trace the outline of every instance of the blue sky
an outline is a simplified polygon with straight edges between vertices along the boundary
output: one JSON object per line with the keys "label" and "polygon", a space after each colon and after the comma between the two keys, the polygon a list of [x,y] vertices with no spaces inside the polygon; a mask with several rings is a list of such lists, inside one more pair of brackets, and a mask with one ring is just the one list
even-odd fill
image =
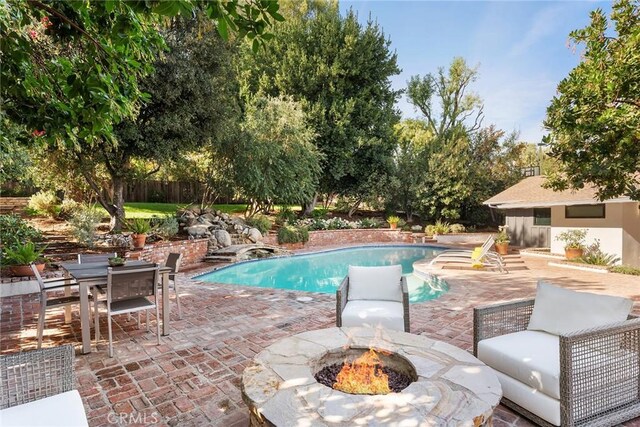
{"label": "blue sky", "polygon": [[[396,50],[401,74],[393,78],[394,88],[404,88],[410,76],[436,72],[438,67],[448,65],[455,56],[463,56],[471,66],[479,65],[479,78],[471,88],[485,101],[485,125],[494,124],[507,131],[519,130],[521,140],[537,143],[545,133],[542,124],[547,106],[554,95],[558,84],[580,60],[580,51],[571,49],[568,44],[568,35],[571,30],[585,27],[589,22],[589,12],[599,7],[609,13],[611,6],[609,2],[490,1],[440,2],[416,1],[343,1],[339,4],[343,12],[352,7],[358,14],[360,21],[365,22],[370,16],[378,22],[392,42],[392,49]],[[420,116],[404,98],[397,105],[405,118]]]}

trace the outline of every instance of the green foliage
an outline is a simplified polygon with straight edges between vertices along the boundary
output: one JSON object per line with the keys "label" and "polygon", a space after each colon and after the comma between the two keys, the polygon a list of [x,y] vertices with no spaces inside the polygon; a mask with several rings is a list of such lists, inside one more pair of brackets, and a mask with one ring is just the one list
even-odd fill
{"label": "green foliage", "polygon": [[129,230],[130,231],[135,234],[147,234],[151,229],[151,223],[149,219],[139,218],[136,218],[129,220],[127,225]]}
{"label": "green foliage", "polygon": [[598,199],[604,200],[621,196],[628,196],[635,200],[640,200],[640,149],[640,73],[640,3],[632,0],[618,0],[614,3],[610,22],[600,8],[592,12],[590,24],[585,28],[570,32],[570,38],[577,45],[583,44],[585,48],[581,55],[581,61],[558,86],[558,95],[554,97],[547,111],[545,126],[552,133],[546,140],[549,144],[551,155],[560,161],[560,172],[550,177],[549,184],[553,189],[582,188],[590,182],[596,185]]}
{"label": "green foliage", "polygon": [[451,226],[448,222],[437,220],[434,224],[430,224],[425,227],[425,234],[430,235],[438,235],[447,234],[451,232]]}
{"label": "green foliage", "polygon": [[179,224],[177,218],[173,215],[167,214],[162,217],[158,218],[152,218],[152,229],[154,233],[165,239],[170,238],[178,234],[179,228]]}
{"label": "green foliage", "polygon": [[595,239],[593,243],[585,248],[583,255],[580,259],[580,261],[587,264],[605,266],[611,266],[615,264],[620,261],[620,258],[613,254],[608,254],[603,252],[601,248],[599,239]]}
{"label": "green foliage", "polygon": [[97,227],[101,221],[103,214],[93,206],[88,206],[84,205],[77,208],[72,214],[69,220],[72,234],[78,242],[89,247],[93,247]]}
{"label": "green foliage", "polygon": [[283,207],[276,216],[276,224],[281,225],[288,224],[292,224],[297,220],[298,216],[293,210],[288,207]]}
{"label": "green foliage", "polygon": [[309,232],[307,228],[302,226],[285,225],[278,230],[277,238],[279,244],[290,243],[306,243],[309,239]]}
{"label": "green foliage", "polygon": [[266,235],[271,228],[272,224],[271,220],[266,216],[262,215],[256,215],[252,217],[247,219],[246,220],[246,224],[250,226],[255,228],[259,230],[261,234]]}
{"label": "green foliage", "polygon": [[565,243],[564,249],[585,249],[585,241],[587,233],[587,230],[583,229],[574,229],[563,232],[556,236],[556,240]]}
{"label": "green foliage", "polygon": [[60,202],[58,198],[53,191],[39,191],[39,192],[31,196],[29,202],[28,207],[38,212],[43,215],[50,217],[56,217],[60,212],[59,204]]}
{"label": "green foliage", "polygon": [[510,238],[507,232],[508,225],[504,225],[499,227],[499,232],[495,237],[495,242],[498,243],[508,243],[510,242]]}
{"label": "green foliage", "polygon": [[371,20],[365,25],[359,23],[356,15],[352,10],[341,16],[337,2],[308,1],[291,3],[290,9],[283,12],[288,20],[274,27],[275,38],[269,42],[268,48],[254,55],[245,51],[240,62],[240,81],[242,97],[251,100],[258,94],[274,96],[286,95],[300,101],[317,135],[313,142],[323,156],[322,171],[319,182],[319,191],[359,196],[382,192],[380,182],[390,171],[393,146],[392,126],[398,119],[395,103],[401,92],[392,89],[390,78],[399,73],[396,56],[380,27]]}
{"label": "green foliage", "polygon": [[44,249],[39,249],[34,242],[27,242],[22,244],[19,243],[14,246],[4,248],[4,254],[2,258],[3,264],[8,265],[27,265],[34,263],[43,259],[43,253]]}
{"label": "green foliage", "polygon": [[618,266],[614,266],[609,269],[609,271],[616,273],[632,275],[640,276],[640,268],[624,265],[620,265]]}
{"label": "green foliage", "polygon": [[321,156],[313,144],[314,132],[307,122],[307,117],[300,104],[287,97],[273,98],[264,98],[258,97],[247,108],[243,129],[247,136],[245,140],[236,144],[236,151],[232,159],[237,165],[235,179],[243,195],[253,202],[248,216],[259,211],[267,211],[273,203],[295,204],[311,198],[314,194],[320,172],[320,164]]}
{"label": "green foliage", "polygon": [[398,216],[392,215],[385,220],[391,225],[396,225],[400,222],[400,218]]}
{"label": "green foliage", "polygon": [[15,247],[31,241],[38,241],[42,240],[42,235],[40,231],[30,225],[17,215],[0,215],[0,242],[3,248]]}
{"label": "green foliage", "polygon": [[326,219],[328,215],[329,211],[329,209],[320,208],[316,208],[312,213],[312,218],[317,219]]}
{"label": "green foliage", "polygon": [[364,218],[360,220],[360,226],[359,228],[367,229],[371,229],[378,228],[382,227],[382,222],[379,220],[375,218]]}
{"label": "green foliage", "polygon": [[466,231],[466,227],[462,224],[456,223],[450,226],[450,232],[453,233],[463,233]]}

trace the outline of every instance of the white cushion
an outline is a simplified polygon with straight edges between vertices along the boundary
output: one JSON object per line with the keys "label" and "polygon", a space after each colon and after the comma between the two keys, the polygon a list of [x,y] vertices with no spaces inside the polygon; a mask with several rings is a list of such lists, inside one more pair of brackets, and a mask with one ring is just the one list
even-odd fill
{"label": "white cushion", "polygon": [[86,415],[81,398],[77,390],[72,390],[67,392],[59,394],[24,404],[0,410],[0,426],[5,427],[65,427],[88,426]]}
{"label": "white cushion", "polygon": [[539,281],[534,307],[527,329],[543,331],[553,334],[560,335],[569,333],[584,329],[601,326],[626,320],[633,306],[633,301],[627,298],[573,291]]}
{"label": "white cushion", "polygon": [[560,405],[559,401],[540,392],[536,389],[528,386],[519,381],[508,376],[498,371],[494,371],[502,387],[503,396],[508,399],[550,423],[557,426],[561,425],[560,418]]}
{"label": "white cushion", "polygon": [[543,393],[556,399],[560,399],[559,382],[560,373],[559,354],[559,340],[558,336],[543,332],[531,331],[522,331],[482,340],[478,344],[478,358],[489,366]]}
{"label": "white cushion", "polygon": [[364,267],[356,266],[349,266],[349,283],[348,300],[378,300],[402,302],[402,290],[401,286],[402,270],[402,265],[395,265],[391,266]]}
{"label": "white cushion", "polygon": [[373,301],[355,300],[357,301],[348,301],[342,313],[342,327],[374,327],[381,326],[388,329],[404,331],[404,319],[403,304],[399,302],[385,301]]}

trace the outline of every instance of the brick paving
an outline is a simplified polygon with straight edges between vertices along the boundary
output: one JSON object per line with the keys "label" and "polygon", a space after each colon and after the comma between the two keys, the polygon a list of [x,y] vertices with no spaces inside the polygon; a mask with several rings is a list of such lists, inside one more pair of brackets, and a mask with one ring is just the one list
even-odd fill
{"label": "brick paving", "polygon": [[[91,426],[120,425],[196,426],[206,425],[231,427],[248,425],[248,414],[240,393],[241,374],[254,355],[278,339],[304,331],[334,326],[335,301],[333,295],[326,295],[198,282],[183,275],[180,279],[183,320],[178,320],[175,305],[172,309],[171,335],[162,338],[162,345],[156,346],[154,331],[147,333],[144,325],[138,330],[135,317],[117,316],[114,324],[115,358],[108,358],[104,339],[99,343],[97,351],[76,357],[77,387],[82,397]],[[472,307],[533,296],[537,279],[545,279],[570,288],[631,297],[637,302],[635,312],[640,314],[640,278],[615,274],[599,274],[549,267],[544,259],[522,258],[527,269],[505,274],[476,271],[443,270],[438,272],[450,284],[450,291],[439,299],[411,305],[412,332],[445,341],[467,350],[472,348]],[[39,305],[36,294],[2,298],[0,309],[0,353],[36,348],[36,316]],[[64,324],[63,311],[48,311],[44,347],[72,343],[79,349],[80,333],[79,317],[75,313],[70,324]],[[500,406],[494,416],[494,426],[530,426],[529,422]],[[295,299],[301,296],[312,296],[312,302],[300,302]],[[102,336],[106,337],[106,319],[103,315]],[[640,426],[640,420],[634,420],[625,426]]]}

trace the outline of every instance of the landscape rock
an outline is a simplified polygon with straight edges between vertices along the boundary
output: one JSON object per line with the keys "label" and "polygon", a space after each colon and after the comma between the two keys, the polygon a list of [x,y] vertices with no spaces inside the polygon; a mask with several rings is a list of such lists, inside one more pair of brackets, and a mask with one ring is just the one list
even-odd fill
{"label": "landscape rock", "polygon": [[209,231],[208,226],[200,224],[198,225],[193,225],[185,228],[190,238],[200,238],[212,235]]}
{"label": "landscape rock", "polygon": [[218,246],[223,247],[227,247],[231,245],[232,244],[231,235],[225,230],[215,230],[211,233],[215,238],[217,240]]}
{"label": "landscape rock", "polygon": [[245,236],[245,240],[247,240],[251,243],[263,242],[263,237],[261,233],[258,229],[254,228],[245,228],[247,229],[243,230],[243,235]]}

